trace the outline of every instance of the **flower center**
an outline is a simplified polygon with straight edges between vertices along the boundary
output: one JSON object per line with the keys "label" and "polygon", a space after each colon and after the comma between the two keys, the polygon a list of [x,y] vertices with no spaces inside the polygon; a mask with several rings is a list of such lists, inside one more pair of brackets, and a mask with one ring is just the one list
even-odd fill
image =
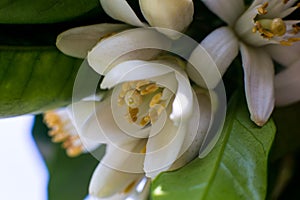
{"label": "flower center", "polygon": [[253,30],[254,34],[257,30],[260,33],[262,37],[269,39],[273,38],[275,36],[283,36],[286,32],[286,25],[282,19],[280,18],[276,18],[274,19],[265,19],[257,20],[255,23],[255,27],[254,25]]}
{"label": "flower center", "polygon": [[57,143],[63,142],[62,143],[62,147],[67,150],[66,151],[67,155],[71,157],[75,157],[79,155],[84,151],[83,146],[77,133],[74,126],[72,125],[70,120],[65,117],[65,118],[59,114],[54,111],[47,111],[44,115],[44,120],[48,127],[51,129],[48,134],[52,137],[52,142]]}
{"label": "flower center", "polygon": [[[300,41],[300,37],[292,37],[295,35],[300,32],[300,27],[296,24],[291,24],[291,22],[284,21],[282,18],[272,18],[274,19],[262,18],[262,17],[268,14],[268,10],[267,9],[270,3],[266,2],[257,8],[258,15],[254,21],[254,26],[252,30],[253,34],[254,33],[258,32],[263,38],[270,39],[277,37],[276,40],[282,45],[290,46],[291,44],[295,42]],[[292,12],[300,7],[300,3],[298,3],[295,7],[291,8],[289,8],[291,13]],[[285,4],[287,4],[289,0],[284,0],[279,3],[283,4],[280,6],[285,6]],[[289,10],[285,9],[281,12],[286,12]],[[270,10],[272,9],[271,7]]]}
{"label": "flower center", "polygon": [[122,88],[119,94],[118,101],[118,106],[127,106],[127,113],[125,117],[131,123],[135,123],[142,127],[155,123],[162,112],[165,108],[166,104],[166,99],[162,98],[164,89],[166,88],[158,86],[155,82],[145,80],[136,81],[128,82],[122,84]]}

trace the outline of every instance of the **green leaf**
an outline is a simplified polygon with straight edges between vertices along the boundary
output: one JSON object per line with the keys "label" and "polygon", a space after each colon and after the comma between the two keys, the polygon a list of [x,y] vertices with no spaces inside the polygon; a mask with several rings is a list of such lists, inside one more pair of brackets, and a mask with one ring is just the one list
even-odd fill
{"label": "green leaf", "polygon": [[[48,130],[46,126],[43,124],[41,115],[38,115],[35,120],[34,128],[32,133],[37,145],[40,150],[47,165],[49,172],[48,195],[48,200],[66,200],[70,199],[75,200],[82,200],[88,193],[88,187],[91,176],[99,161],[89,154],[83,154],[75,158],[71,158],[66,155],[65,150],[63,150],[60,144],[52,144],[51,139],[47,134]],[[99,148],[98,155],[103,154],[104,156],[105,148]]]}
{"label": "green leaf", "polygon": [[276,108],[273,113],[273,117],[277,127],[277,132],[272,149],[271,154],[271,160],[276,160],[282,157],[288,153],[294,152],[300,150],[300,131],[299,127],[300,109],[300,103],[297,103],[292,105],[284,107]]}
{"label": "green leaf", "polygon": [[82,60],[76,59],[66,56],[61,53],[54,47],[0,47],[0,117],[6,117],[45,110],[65,105],[71,102],[72,90],[75,77]]}
{"label": "green leaf", "polygon": [[24,24],[47,23],[52,23],[65,21],[75,19],[81,16],[90,15],[92,13],[99,14],[104,13],[100,5],[99,0],[58,0],[41,0],[37,1],[29,0],[13,0],[15,1],[7,0],[0,0],[0,23],[11,24]]}
{"label": "green leaf", "polygon": [[262,128],[257,127],[249,118],[249,115],[245,101],[240,100],[244,98],[240,95],[234,95],[228,108],[228,113],[221,137],[212,152],[208,156],[203,159],[198,158],[179,170],[171,172],[163,173],[154,180],[151,191],[153,200],[161,199],[168,200],[166,199],[212,200],[221,199],[240,200],[245,199],[260,200],[265,198],[267,183],[267,163],[268,155],[275,133],[275,127],[272,119]]}

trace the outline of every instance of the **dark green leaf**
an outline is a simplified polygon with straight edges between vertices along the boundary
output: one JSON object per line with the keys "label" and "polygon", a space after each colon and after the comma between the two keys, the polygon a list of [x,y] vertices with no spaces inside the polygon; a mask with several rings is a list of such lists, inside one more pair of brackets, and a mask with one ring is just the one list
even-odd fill
{"label": "dark green leaf", "polygon": [[0,47],[0,117],[5,117],[40,111],[69,104],[71,100],[73,84],[79,67],[82,61],[83,60],[76,59],[66,56],[61,53],[54,47]]}
{"label": "dark green leaf", "polygon": [[299,127],[300,111],[300,103],[298,103],[285,107],[277,108],[274,110],[273,117],[277,127],[277,133],[275,138],[273,147],[271,153],[271,160],[275,160],[285,155],[285,154],[300,150],[300,131]]}
{"label": "dark green leaf", "polygon": [[[87,195],[88,191],[88,185],[92,174],[95,168],[99,161],[93,157],[89,154],[83,154],[78,157],[74,158],[69,158],[59,144],[53,144],[47,134],[48,129],[42,122],[42,116],[38,115],[36,118],[35,123],[33,130],[33,135],[38,146],[43,156],[48,168],[50,177],[48,185],[48,199],[51,200],[82,200]],[[104,154],[104,148],[100,148],[98,152]]]}
{"label": "dark green leaf", "polygon": [[241,101],[242,97],[235,94],[229,106],[227,118],[220,138],[217,144],[211,153],[203,159],[196,159],[181,169],[173,172],[162,173],[158,178],[154,180],[151,191],[152,199],[178,199],[213,200],[220,199],[241,200],[245,199],[258,200],[264,199],[266,194],[267,181],[267,160],[269,151],[274,137],[275,131],[274,123],[270,121],[262,128],[257,127],[249,118],[249,115],[245,101]]}
{"label": "dark green leaf", "polygon": [[0,0],[0,23],[13,24],[23,24],[46,23],[52,23],[70,20],[75,19],[81,16],[89,15],[92,13],[98,14],[103,13],[99,0],[43,0],[36,1],[30,0],[13,0],[15,1],[7,0]]}

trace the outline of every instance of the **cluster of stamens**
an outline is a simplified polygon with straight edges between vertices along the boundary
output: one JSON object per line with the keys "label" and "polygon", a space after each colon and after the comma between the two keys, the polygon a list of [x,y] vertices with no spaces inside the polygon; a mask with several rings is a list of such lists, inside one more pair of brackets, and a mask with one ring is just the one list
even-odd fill
{"label": "cluster of stamens", "polygon": [[[143,127],[149,124],[153,124],[158,118],[162,112],[165,108],[165,102],[162,98],[162,94],[163,88],[158,86],[156,83],[145,80],[135,81],[123,83],[121,91],[119,94],[118,102],[119,106],[127,106],[127,112],[126,116],[125,116],[130,123],[137,123],[138,125]],[[148,110],[145,115],[139,117],[140,113],[140,107],[144,101],[145,102],[148,103]]]}
{"label": "cluster of stamens", "polygon": [[48,134],[52,137],[52,142],[57,143],[62,143],[62,147],[65,149],[68,156],[73,157],[80,155],[83,151],[83,146],[81,142],[78,134],[71,134],[70,131],[72,130],[67,130],[68,124],[72,122],[68,121],[63,121],[59,115],[54,112],[56,111],[49,111],[44,114],[44,121],[51,130],[50,130]]}
{"label": "cluster of stamens", "polygon": [[[270,39],[277,37],[284,36],[287,32],[287,28],[285,22],[280,18],[276,18],[272,19],[261,19],[255,20],[255,23],[253,28],[252,31],[254,33],[258,32],[263,38]],[[300,41],[300,38],[293,37],[289,37],[289,38],[279,41],[281,45],[285,45],[288,46],[292,45],[292,43],[299,41]],[[265,15],[268,13],[267,6],[268,8],[268,2],[266,2],[258,8],[257,9],[258,13],[260,16]],[[289,33],[294,35],[298,33],[300,29],[300,28],[297,24],[293,24],[291,32],[290,30]],[[283,0],[282,4],[286,4],[289,0]],[[300,3],[298,3],[297,8],[299,8],[300,7]]]}

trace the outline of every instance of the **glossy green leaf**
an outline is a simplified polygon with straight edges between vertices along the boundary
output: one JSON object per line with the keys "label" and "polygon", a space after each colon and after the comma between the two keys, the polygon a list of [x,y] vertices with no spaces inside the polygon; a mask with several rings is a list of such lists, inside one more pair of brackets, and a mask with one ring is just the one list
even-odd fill
{"label": "glossy green leaf", "polygon": [[[51,142],[51,138],[47,134],[48,130],[46,126],[43,124],[41,115],[37,115],[32,133],[34,138],[47,166],[49,172],[48,195],[48,200],[82,200],[88,193],[88,187],[91,176],[99,161],[89,154],[83,154],[77,157],[73,158],[68,157],[65,152],[62,148],[60,144],[55,144]],[[104,155],[105,148],[99,148],[98,155],[100,154]]]}
{"label": "glossy green leaf", "polygon": [[83,60],[76,59],[66,56],[61,53],[54,47],[0,47],[0,117],[5,117],[40,111],[65,105],[71,102],[73,84],[79,67]]}
{"label": "glossy green leaf", "polygon": [[15,1],[7,0],[0,0],[0,23],[13,24],[23,24],[46,23],[52,23],[70,20],[75,19],[81,16],[91,15],[92,13],[97,14],[103,13],[103,11],[98,0],[41,0],[37,1],[29,0],[13,0]]}
{"label": "glossy green leaf", "polygon": [[267,182],[267,166],[268,154],[274,137],[275,129],[274,123],[270,121],[262,128],[257,127],[249,118],[249,113],[245,101],[241,101],[243,97],[235,95],[229,105],[227,118],[220,138],[217,144],[211,153],[203,159],[198,158],[179,170],[171,172],[163,173],[154,180],[151,191],[152,199],[175,200],[187,199],[192,200],[214,200],[219,199],[242,200],[246,199],[257,200],[265,199]]}

